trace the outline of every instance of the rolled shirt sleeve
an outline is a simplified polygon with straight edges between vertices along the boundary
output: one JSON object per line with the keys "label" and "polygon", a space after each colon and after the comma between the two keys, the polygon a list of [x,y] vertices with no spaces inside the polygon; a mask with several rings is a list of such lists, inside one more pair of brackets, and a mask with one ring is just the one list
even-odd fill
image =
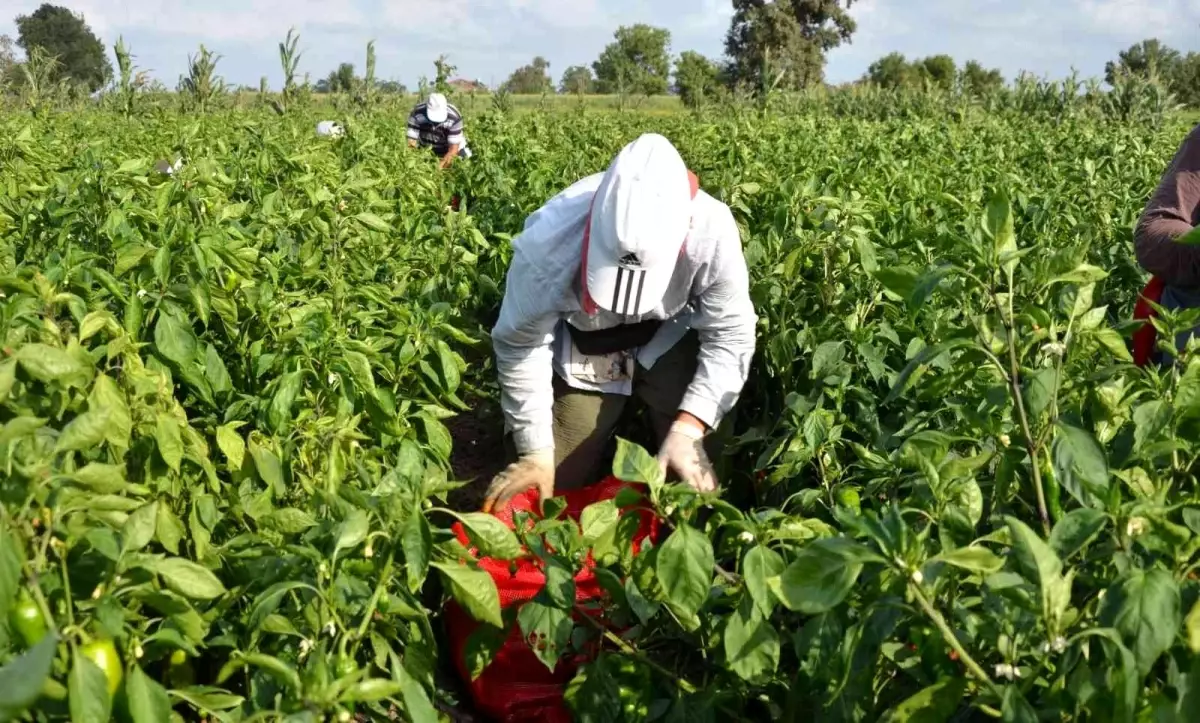
{"label": "rolled shirt sleeve", "polygon": [[1200,247],[1183,246],[1175,240],[1193,229],[1200,204],[1200,126],[1196,126],[1186,137],[1145,208],[1135,229],[1135,254],[1140,265],[1148,272],[1162,279],[1169,285],[1181,287],[1200,287]]}
{"label": "rolled shirt sleeve", "polygon": [[726,209],[715,228],[718,244],[707,286],[697,295],[691,325],[698,333],[700,343],[697,370],[680,405],[680,410],[695,416],[711,428],[715,428],[737,402],[747,379],[750,365],[755,349],[757,318],[749,292],[748,271],[741,248],[740,235],[731,214]]}

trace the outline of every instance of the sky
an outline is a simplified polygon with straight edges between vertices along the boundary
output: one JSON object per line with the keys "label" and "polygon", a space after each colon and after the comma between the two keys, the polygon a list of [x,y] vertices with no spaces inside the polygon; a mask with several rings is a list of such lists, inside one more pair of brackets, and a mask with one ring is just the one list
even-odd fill
{"label": "sky", "polygon": [[[711,57],[720,57],[731,11],[728,0],[62,0],[61,4],[81,14],[109,48],[121,34],[134,53],[136,64],[172,88],[201,42],[222,56],[217,72],[231,83],[256,86],[265,74],[274,88],[281,83],[277,45],[293,25],[301,35],[301,72],[311,72],[314,82],[345,60],[363,68],[367,40],[376,40],[378,78],[399,80],[413,89],[422,75],[434,76],[433,60],[444,52],[458,69],[457,75],[496,85],[537,54],[549,59],[555,82],[568,66],[593,62],[619,25],[647,23],[671,30],[673,54],[693,49]],[[826,80],[835,83],[859,79],[872,61],[894,50],[915,57],[944,53],[961,62],[974,58],[1012,78],[1024,69],[1039,76],[1062,77],[1077,69],[1084,77],[1102,76],[1105,62],[1133,43],[1152,36],[1182,51],[1200,50],[1200,0],[855,0],[850,11],[860,25],[851,43],[830,53]],[[0,0],[0,33],[16,37],[14,17],[34,11],[41,0]]]}

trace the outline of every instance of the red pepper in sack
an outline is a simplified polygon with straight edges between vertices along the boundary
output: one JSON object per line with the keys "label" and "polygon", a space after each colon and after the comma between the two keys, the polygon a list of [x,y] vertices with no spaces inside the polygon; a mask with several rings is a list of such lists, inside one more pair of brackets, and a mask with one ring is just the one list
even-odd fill
{"label": "red pepper in sack", "polygon": [[[536,721],[540,723],[571,723],[573,718],[564,699],[565,689],[587,657],[563,658],[552,673],[536,656],[516,623],[488,667],[472,682],[465,655],[468,638],[481,624],[451,599],[443,610],[450,646],[462,679],[469,682],[470,693],[479,712],[499,722]],[[491,575],[498,589],[502,609],[520,605],[533,599],[544,587],[546,579],[537,559],[523,559],[513,562],[479,558],[479,567]],[[592,504],[614,498],[626,487],[642,491],[646,488],[610,477],[596,485],[564,493],[567,517],[577,521],[585,508]],[[605,594],[593,571],[594,561],[589,553],[582,570],[575,576],[577,604],[600,603]],[[622,514],[638,514],[640,523],[633,542],[635,553],[644,539],[657,540],[658,520],[651,509],[639,506],[622,510]],[[538,513],[538,494],[535,489],[515,498],[494,515],[511,528],[515,527],[512,516],[518,511]],[[453,529],[461,544],[472,547],[462,523],[456,523]]]}
{"label": "red pepper in sack", "polygon": [[1148,302],[1160,303],[1165,286],[1163,280],[1158,277],[1152,277],[1144,288],[1135,305],[1134,314],[1134,320],[1143,319],[1147,321],[1133,334],[1132,343],[1132,352],[1135,364],[1140,367],[1145,365],[1151,360],[1157,339],[1157,331],[1149,321],[1157,315]]}

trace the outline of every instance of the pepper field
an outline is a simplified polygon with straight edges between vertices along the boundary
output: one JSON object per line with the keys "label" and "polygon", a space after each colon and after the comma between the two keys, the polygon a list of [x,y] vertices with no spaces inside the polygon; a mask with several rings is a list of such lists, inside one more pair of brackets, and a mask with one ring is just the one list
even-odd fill
{"label": "pepper field", "polygon": [[[442,607],[448,595],[485,624],[468,647],[468,667],[483,670],[505,627],[521,626],[548,667],[582,649],[601,652],[567,688],[577,721],[1192,721],[1200,707],[1200,495],[1200,357],[1162,368],[1135,368],[1127,348],[1133,302],[1145,278],[1132,258],[1132,225],[1188,126],[1181,118],[1160,125],[982,110],[861,114],[807,105],[784,112],[731,107],[710,114],[480,113],[467,119],[474,158],[440,174],[431,155],[406,151],[402,109],[357,113],[340,140],[315,137],[316,110],[280,117],[256,108],[194,114],[160,107],[129,118],[106,110],[0,115],[0,612],[0,718],[43,721],[227,721],[470,720],[469,703],[444,641]],[[666,526],[658,545],[629,553],[630,528],[612,501],[588,510],[582,522],[546,519],[517,535],[472,504],[502,455],[487,331],[499,308],[510,241],[530,212],[645,130],[667,134],[711,194],[729,204],[740,224],[760,323],[752,375],[730,424],[720,500],[661,483],[645,449],[622,441],[613,466],[621,479],[649,483],[649,499]],[[458,520],[491,558],[539,557],[551,583],[532,604],[502,611],[495,585],[448,530]],[[611,631],[576,610],[573,575],[590,549],[603,572]],[[185,159],[175,175],[154,172],[156,158]]]}

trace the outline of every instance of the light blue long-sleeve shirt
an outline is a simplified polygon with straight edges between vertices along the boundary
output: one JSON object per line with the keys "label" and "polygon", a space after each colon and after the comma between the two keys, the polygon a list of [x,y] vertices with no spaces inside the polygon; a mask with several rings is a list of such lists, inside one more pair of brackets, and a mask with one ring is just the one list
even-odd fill
{"label": "light blue long-sleeve shirt", "polygon": [[629,380],[591,384],[565,373],[571,345],[565,322],[587,332],[650,319],[665,321],[652,340],[636,351],[637,362],[648,369],[692,328],[699,333],[698,368],[679,407],[714,428],[735,404],[744,385],[755,348],[756,315],[749,294],[749,281],[738,228],[728,207],[700,190],[694,199],[692,226],[665,296],[653,310],[642,316],[625,316],[602,310],[592,317],[582,310],[580,271],[583,235],[591,201],[604,174],[596,174],[576,182],[526,219],[523,232],[513,240],[514,251],[499,319],[492,333],[506,426],[519,453],[553,448],[553,373],[575,388],[628,395],[633,391]]}

